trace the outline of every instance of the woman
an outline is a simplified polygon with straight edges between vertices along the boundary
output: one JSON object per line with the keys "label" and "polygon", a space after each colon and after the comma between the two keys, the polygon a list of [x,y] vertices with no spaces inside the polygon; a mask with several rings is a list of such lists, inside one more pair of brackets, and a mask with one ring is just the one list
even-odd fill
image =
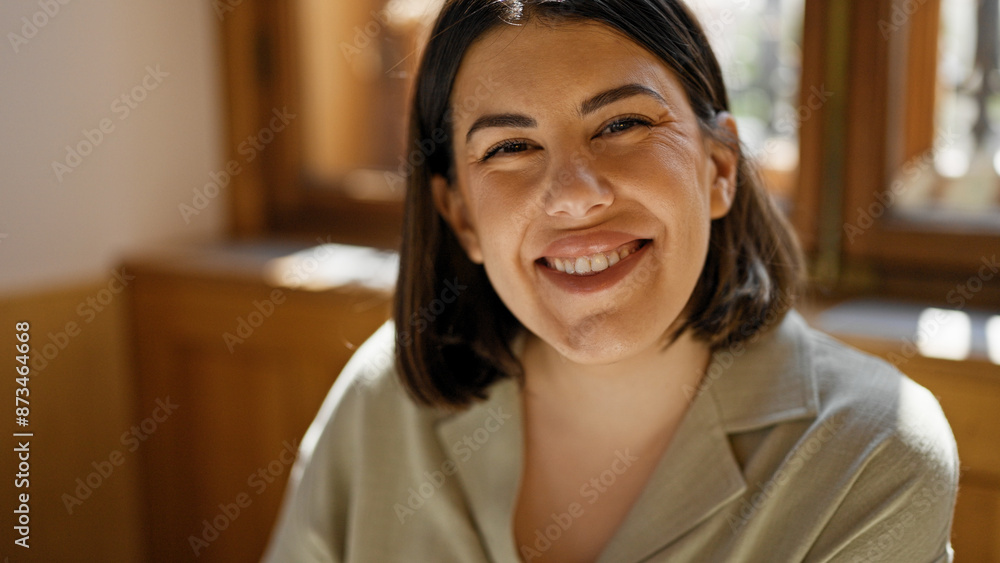
{"label": "woman", "polygon": [[766,195],[741,151],[719,66],[698,23],[679,0],[453,0],[446,3],[432,32],[416,82],[411,131],[411,165],[395,317],[355,353],[307,434],[267,560],[274,561],[951,561],[949,530],[957,483],[957,453],[949,427],[933,397],[896,370],[808,328],[792,307],[801,261],[793,235]]}

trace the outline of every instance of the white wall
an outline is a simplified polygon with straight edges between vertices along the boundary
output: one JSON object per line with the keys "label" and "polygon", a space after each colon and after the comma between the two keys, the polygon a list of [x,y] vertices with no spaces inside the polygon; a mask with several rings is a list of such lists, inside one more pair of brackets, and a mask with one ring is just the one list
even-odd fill
{"label": "white wall", "polygon": [[[186,225],[177,205],[190,202],[193,189],[207,183],[209,173],[222,167],[221,75],[218,58],[218,18],[210,2],[202,0],[4,0],[0,5],[0,229],[0,295],[22,293],[110,277],[111,270],[124,254],[159,242],[216,237],[223,232],[227,203],[221,196]],[[66,162],[66,147],[85,141],[83,130],[98,129],[102,121],[110,131],[81,164],[58,180],[52,162]],[[151,88],[133,110],[118,98],[144,83]],[[44,23],[31,38],[22,18]],[[147,75],[147,66],[169,74],[158,83]]]}

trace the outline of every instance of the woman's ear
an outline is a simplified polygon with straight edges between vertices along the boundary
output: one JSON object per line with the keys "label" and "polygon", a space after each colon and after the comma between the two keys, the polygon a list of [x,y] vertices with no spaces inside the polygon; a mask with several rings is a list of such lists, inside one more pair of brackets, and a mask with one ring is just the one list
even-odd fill
{"label": "woman's ear", "polygon": [[478,264],[484,263],[478,235],[475,226],[468,213],[468,208],[460,188],[451,186],[445,177],[438,175],[433,175],[431,179],[431,187],[436,208],[451,228],[471,261]]}
{"label": "woman's ear", "polygon": [[709,144],[710,157],[714,165],[714,177],[712,181],[710,214],[712,219],[717,219],[725,216],[729,211],[735,198],[737,185],[739,158],[738,144],[739,140],[737,126],[735,120],[729,112],[720,112],[716,119],[716,124],[725,139],[718,140],[712,139]]}

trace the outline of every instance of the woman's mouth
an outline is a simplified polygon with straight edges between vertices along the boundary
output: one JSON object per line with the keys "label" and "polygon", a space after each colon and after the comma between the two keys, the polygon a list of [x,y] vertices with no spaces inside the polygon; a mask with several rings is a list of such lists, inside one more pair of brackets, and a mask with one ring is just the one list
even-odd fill
{"label": "woman's mouth", "polygon": [[651,241],[647,239],[640,239],[628,242],[614,249],[583,256],[569,257],[543,257],[538,261],[543,265],[552,270],[576,276],[592,276],[614,267],[618,263],[639,250]]}

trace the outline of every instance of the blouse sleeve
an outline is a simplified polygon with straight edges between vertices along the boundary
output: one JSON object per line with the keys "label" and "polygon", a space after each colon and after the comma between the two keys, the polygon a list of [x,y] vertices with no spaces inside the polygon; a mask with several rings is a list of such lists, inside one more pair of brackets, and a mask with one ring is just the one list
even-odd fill
{"label": "blouse sleeve", "polygon": [[340,504],[336,483],[337,477],[333,464],[336,441],[332,425],[338,399],[332,391],[325,401],[322,410],[310,427],[300,446],[298,457],[291,472],[281,511],[268,548],[262,560],[266,563],[338,563],[342,561],[343,539],[337,532],[342,526],[337,525],[338,516],[333,509]]}
{"label": "blouse sleeve", "polygon": [[364,386],[381,375],[391,363],[393,328],[391,323],[385,323],[352,357],[327,395],[319,412],[302,439],[297,459],[291,472],[282,507],[267,550],[261,561],[268,563],[339,563],[346,560],[350,514],[354,503],[361,502],[352,495],[351,483],[356,481],[360,468],[357,461],[363,439]]}
{"label": "blouse sleeve", "polygon": [[[814,543],[806,560],[812,562],[850,563],[876,561],[918,563],[949,563],[954,559],[949,537],[958,486],[959,468],[957,450],[950,429],[945,425],[924,425],[918,433],[899,428],[882,442],[874,445],[855,481]],[[925,414],[931,420],[945,420],[939,411]]]}

